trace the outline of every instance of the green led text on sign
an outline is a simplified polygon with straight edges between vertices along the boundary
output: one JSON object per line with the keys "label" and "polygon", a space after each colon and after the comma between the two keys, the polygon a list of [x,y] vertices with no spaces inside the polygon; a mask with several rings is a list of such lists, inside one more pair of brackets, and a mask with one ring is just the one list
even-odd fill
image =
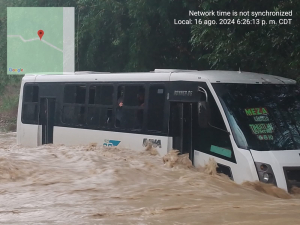
{"label": "green led text on sign", "polygon": [[268,122],[269,121],[269,117],[267,116],[254,116],[253,118],[255,122]]}
{"label": "green led text on sign", "polygon": [[265,115],[268,115],[268,112],[266,108],[262,107],[258,108],[249,108],[245,109],[246,115],[249,116]]}
{"label": "green led text on sign", "polygon": [[272,123],[267,123],[263,124],[249,124],[250,127],[253,134],[269,134],[274,132],[274,127]]}
{"label": "green led text on sign", "polygon": [[273,135],[267,134],[269,135],[257,135],[257,138],[261,141],[266,140],[264,141],[269,141],[274,140],[274,139]]}

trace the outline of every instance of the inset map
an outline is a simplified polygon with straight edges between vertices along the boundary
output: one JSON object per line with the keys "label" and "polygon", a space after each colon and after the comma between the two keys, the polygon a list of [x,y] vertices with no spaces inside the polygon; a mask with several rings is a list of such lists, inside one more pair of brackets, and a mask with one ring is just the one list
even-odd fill
{"label": "inset map", "polygon": [[75,26],[74,16],[75,11],[73,7],[7,7],[7,74],[15,74],[42,73],[46,74],[68,72],[74,72],[75,68],[75,50],[74,46]]}

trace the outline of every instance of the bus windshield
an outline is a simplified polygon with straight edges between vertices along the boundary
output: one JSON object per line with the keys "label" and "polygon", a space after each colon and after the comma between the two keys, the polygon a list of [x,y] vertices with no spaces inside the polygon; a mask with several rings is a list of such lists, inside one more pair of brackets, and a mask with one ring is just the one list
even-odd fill
{"label": "bus windshield", "polygon": [[224,109],[236,142],[239,148],[250,149],[262,151],[275,150],[289,150],[300,149],[300,87],[295,85],[254,84],[220,84],[212,84],[219,98]]}

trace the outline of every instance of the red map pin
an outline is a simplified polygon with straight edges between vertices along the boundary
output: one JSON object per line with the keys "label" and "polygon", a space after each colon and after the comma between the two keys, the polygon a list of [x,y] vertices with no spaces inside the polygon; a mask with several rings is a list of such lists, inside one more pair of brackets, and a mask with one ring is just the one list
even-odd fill
{"label": "red map pin", "polygon": [[40,40],[41,40],[44,34],[44,31],[43,30],[39,30],[37,33],[40,38]]}

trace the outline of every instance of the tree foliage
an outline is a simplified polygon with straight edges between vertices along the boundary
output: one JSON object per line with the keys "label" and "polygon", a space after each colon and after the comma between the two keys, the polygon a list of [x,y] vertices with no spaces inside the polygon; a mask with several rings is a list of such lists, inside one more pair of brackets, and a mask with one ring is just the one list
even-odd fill
{"label": "tree foliage", "polygon": [[[273,0],[255,1],[248,0],[244,1],[224,0],[209,0],[201,5],[203,10],[217,10],[221,8],[224,11],[251,11],[255,12],[260,11],[288,11],[293,10],[292,25],[269,24],[264,26],[260,25],[240,25],[236,24],[232,25],[205,26],[197,25],[193,26],[192,31],[191,43],[194,48],[203,48],[205,51],[198,57],[206,59],[209,64],[211,69],[237,70],[240,68],[245,71],[258,72],[290,77],[299,79],[299,74],[300,64],[299,60],[300,42],[299,37],[300,27],[299,18],[300,2],[293,0],[284,1],[282,0]],[[263,19],[267,21],[272,20],[278,21],[278,17],[259,17],[259,19]],[[235,17],[236,19],[241,18],[250,18],[248,17]],[[288,17],[279,17],[283,19]]]}
{"label": "tree foliage", "polygon": [[179,16],[187,17],[187,9],[185,1],[153,0],[123,1],[114,0],[92,1],[92,4],[88,4],[89,0],[81,0],[78,11],[79,17],[79,24],[78,28],[79,38],[78,37],[79,45],[78,66],[81,71],[87,69],[91,70],[126,71],[148,71],[155,68],[165,68],[169,67],[184,68],[188,68],[193,67],[196,62],[193,58],[191,52],[191,47],[189,43],[190,35],[190,27],[186,26],[173,26],[173,19]]}
{"label": "tree foliage", "polygon": [[[70,6],[75,7],[76,32],[75,37],[76,70],[85,70],[119,72],[132,71],[148,71],[158,68],[208,69],[241,70],[279,75],[299,79],[298,73],[300,68],[299,55],[300,50],[299,27],[299,20],[300,2],[295,0],[259,0],[255,1],[247,0],[243,1],[231,0],[103,0],[54,0],[50,1],[42,0],[9,0],[0,2],[0,49],[0,90],[8,81],[16,79],[6,75],[6,7],[12,6],[27,7],[63,7]],[[213,10],[234,11],[288,11],[293,10],[292,25],[240,25],[236,24],[230,25],[174,25],[174,19],[189,19],[189,10],[204,11]],[[200,19],[217,19],[217,17],[208,17]],[[265,20],[275,19],[266,16]]]}

